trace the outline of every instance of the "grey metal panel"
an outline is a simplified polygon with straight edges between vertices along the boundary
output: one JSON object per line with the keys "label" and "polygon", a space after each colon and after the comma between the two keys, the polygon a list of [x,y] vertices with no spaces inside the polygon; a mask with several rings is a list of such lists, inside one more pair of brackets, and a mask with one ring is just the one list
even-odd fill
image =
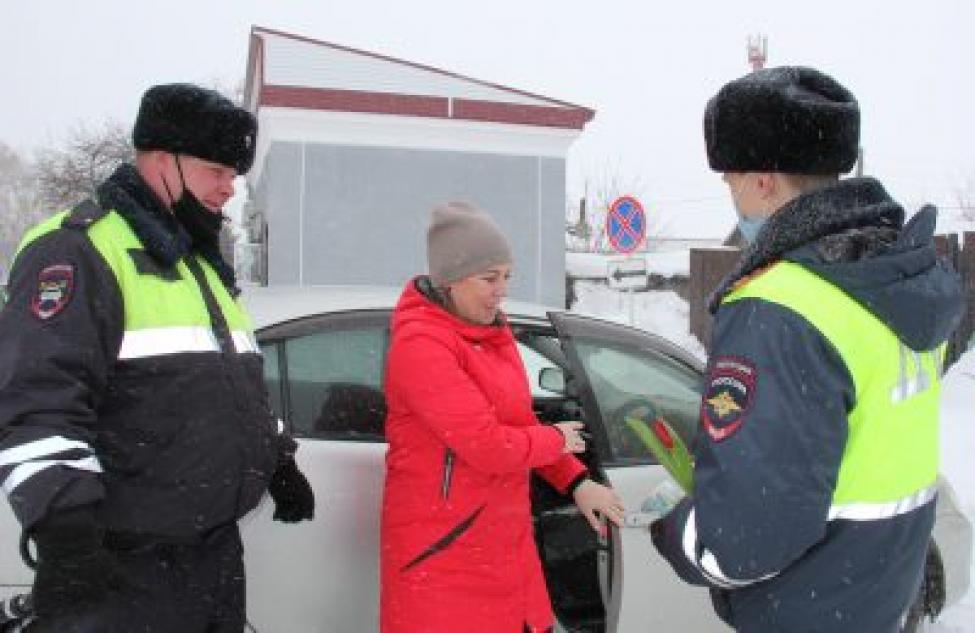
{"label": "grey metal panel", "polygon": [[454,199],[471,201],[492,214],[511,241],[515,259],[515,273],[510,290],[512,298],[562,305],[564,290],[564,160],[520,156],[408,149],[322,145],[307,145],[305,152],[303,243],[299,248],[292,224],[297,213],[289,213],[278,207],[286,198],[280,190],[297,180],[270,157],[265,178],[278,181],[268,185],[269,214],[270,285],[286,283],[284,272],[294,281],[290,256],[302,251],[302,284],[374,284],[400,286],[412,276],[426,271],[425,238],[429,211],[435,204]]}
{"label": "grey metal panel", "polygon": [[273,143],[266,156],[265,168],[258,191],[259,204],[268,221],[268,284],[299,284],[300,252],[299,244],[301,205],[302,153],[303,145],[298,143]]}
{"label": "grey metal panel", "polygon": [[548,305],[564,306],[565,296],[565,216],[566,194],[566,164],[564,159],[550,158],[541,158],[540,163],[541,182],[540,186],[542,238],[539,243],[540,251],[542,284],[540,294],[534,301]]}

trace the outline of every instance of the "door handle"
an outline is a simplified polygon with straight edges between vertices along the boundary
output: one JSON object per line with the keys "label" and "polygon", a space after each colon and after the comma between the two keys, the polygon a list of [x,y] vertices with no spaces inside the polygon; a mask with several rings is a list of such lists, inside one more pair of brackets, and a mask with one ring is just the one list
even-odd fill
{"label": "door handle", "polygon": [[653,522],[662,517],[659,513],[653,512],[635,511],[625,513],[623,521],[623,527],[630,528],[646,528]]}

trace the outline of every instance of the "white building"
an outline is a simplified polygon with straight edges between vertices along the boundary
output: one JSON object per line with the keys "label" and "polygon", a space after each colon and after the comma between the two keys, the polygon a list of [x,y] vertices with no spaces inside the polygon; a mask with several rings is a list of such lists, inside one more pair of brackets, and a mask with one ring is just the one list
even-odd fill
{"label": "white building", "polygon": [[247,232],[243,251],[254,254],[264,282],[270,284],[401,284],[412,275],[425,271],[425,234],[430,207],[453,198],[473,202],[491,213],[512,241],[516,269],[511,291],[512,297],[561,306],[564,292],[564,226],[566,155],[571,144],[595,114],[590,109],[414,63],[255,26],[251,33],[244,103],[259,119],[257,155],[248,179],[251,198],[242,219]]}

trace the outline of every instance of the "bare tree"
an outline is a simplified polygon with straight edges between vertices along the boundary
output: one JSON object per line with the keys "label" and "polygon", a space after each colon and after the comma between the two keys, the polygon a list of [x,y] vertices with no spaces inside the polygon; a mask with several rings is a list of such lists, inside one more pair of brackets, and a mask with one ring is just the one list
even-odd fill
{"label": "bare tree", "polygon": [[39,150],[36,160],[36,168],[41,198],[46,205],[54,209],[66,208],[90,196],[94,196],[98,185],[121,163],[130,162],[135,158],[128,129],[117,122],[110,121],[92,129],[84,124],[78,125],[62,148]]}
{"label": "bare tree", "polygon": [[958,187],[955,192],[956,199],[959,211],[959,215],[962,220],[969,222],[975,222],[975,177],[971,177],[964,187]]}
{"label": "bare tree", "polygon": [[[646,184],[640,176],[632,176],[624,173],[619,160],[606,160],[586,176],[586,187],[584,195],[587,220],[591,229],[585,233],[588,240],[588,250],[599,252],[609,249],[609,244],[605,229],[606,217],[612,203],[621,196],[628,195],[636,197],[644,206],[647,223],[647,240],[651,241],[655,235],[659,235],[664,227],[662,219],[653,213],[651,208],[647,206]],[[581,233],[580,226],[572,231],[576,234]]]}
{"label": "bare tree", "polygon": [[37,181],[31,165],[9,146],[0,142],[0,283],[2,283],[13,257],[13,253],[25,230],[40,221],[47,213],[40,201]]}
{"label": "bare tree", "polygon": [[242,77],[235,80],[224,78],[213,78],[207,83],[203,85],[218,92],[230,100],[236,105],[244,107],[243,103],[245,88],[245,81]]}

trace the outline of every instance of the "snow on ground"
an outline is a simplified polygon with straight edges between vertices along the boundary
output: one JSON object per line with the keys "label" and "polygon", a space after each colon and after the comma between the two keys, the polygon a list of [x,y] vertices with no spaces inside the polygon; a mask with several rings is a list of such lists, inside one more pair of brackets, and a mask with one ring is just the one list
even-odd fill
{"label": "snow on ground", "polygon": [[[975,350],[970,350],[950,368],[944,378],[942,388],[941,440],[942,454],[942,471],[951,483],[956,493],[962,509],[970,520],[975,522],[975,467],[972,462],[972,451],[975,447]],[[933,633],[975,633],[975,589],[970,588],[966,596],[957,604],[947,609],[929,631]],[[972,560],[972,577],[975,581],[975,560]]]}
{"label": "snow on ground", "polygon": [[[972,462],[972,452],[975,448],[975,348],[966,353],[945,375],[942,390],[941,440],[942,450],[942,470],[954,488],[962,509],[971,521],[975,524],[975,467]],[[706,355],[704,348],[689,331],[689,309],[687,303],[672,291],[634,293],[634,326],[662,336],[692,352],[703,360]],[[573,312],[587,314],[623,324],[629,324],[629,297],[624,293],[609,288],[603,283],[592,281],[578,281],[576,285],[577,301],[572,307]],[[937,622],[930,626],[929,633],[975,633],[975,588],[970,588],[965,597],[957,604],[946,609]],[[594,261],[597,256],[576,259],[576,263],[588,259]],[[972,559],[972,577],[975,581],[975,559]]]}
{"label": "snow on ground", "polygon": [[571,308],[572,312],[591,315],[611,321],[636,327],[657,334],[682,347],[704,361],[706,354],[702,345],[689,331],[689,304],[672,291],[635,292],[631,294],[634,302],[634,323],[629,323],[629,303],[632,298],[626,293],[611,289],[604,283],[592,281],[576,281],[575,291],[578,298]]}
{"label": "snow on ground", "polygon": [[[678,275],[689,276],[690,261],[690,250],[678,250],[674,251],[643,253],[634,254],[632,258],[637,259],[642,258],[646,260],[648,273],[668,277]],[[622,260],[623,256],[615,254],[566,252],[566,272],[569,276],[587,278],[606,277],[608,262]]]}

